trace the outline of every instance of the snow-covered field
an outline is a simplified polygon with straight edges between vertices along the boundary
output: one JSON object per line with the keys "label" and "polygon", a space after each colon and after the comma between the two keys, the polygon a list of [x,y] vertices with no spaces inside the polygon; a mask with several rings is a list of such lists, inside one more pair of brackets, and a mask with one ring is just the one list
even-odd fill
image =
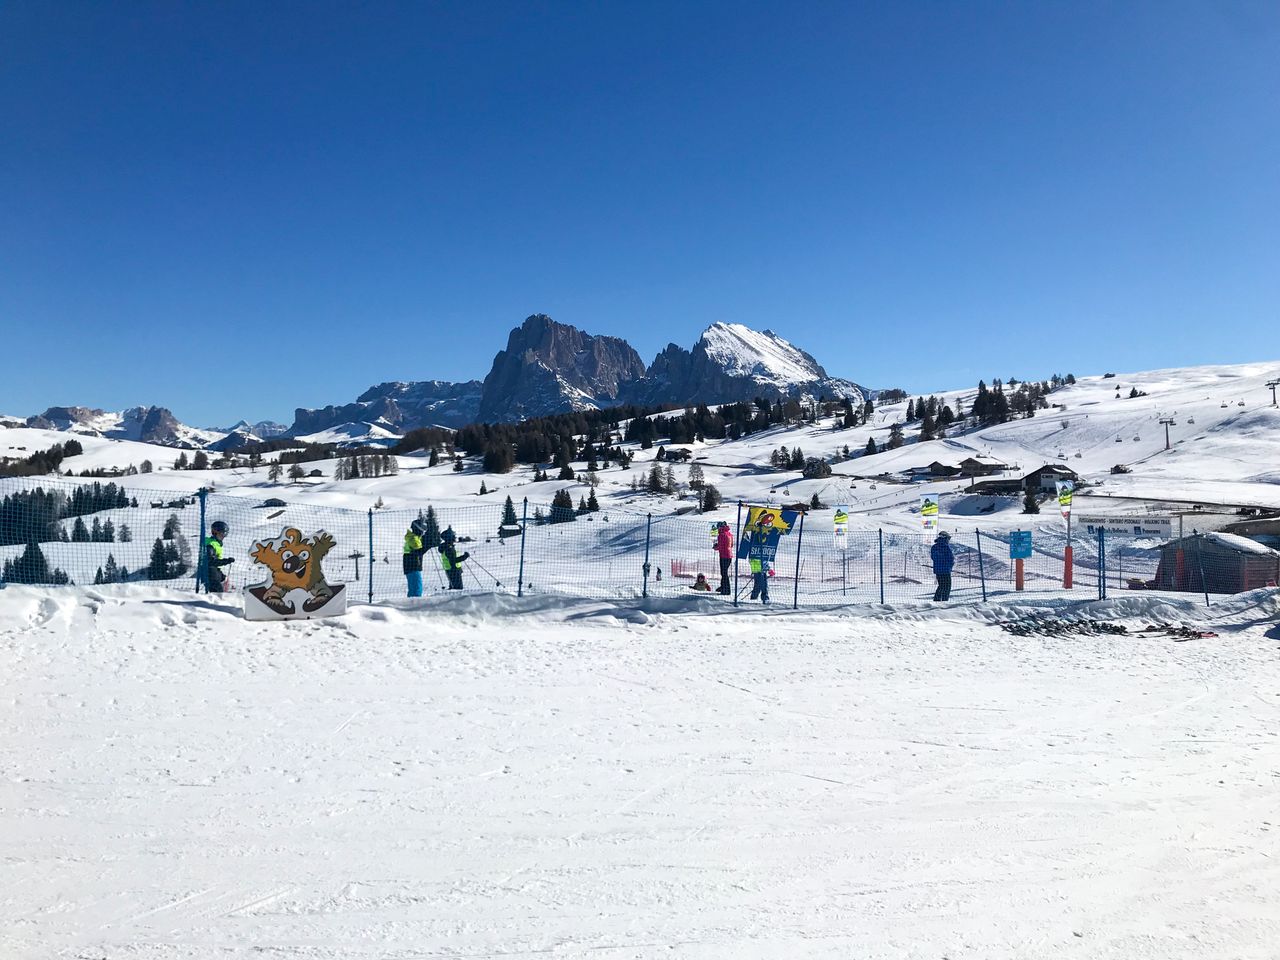
{"label": "snow-covered field", "polygon": [[0,955],[8,960],[47,958],[537,958],[1273,958],[1280,939],[1280,675],[1275,591],[1241,595],[1211,607],[1136,595],[1076,609],[1096,618],[1207,624],[1218,638],[1014,637],[994,625],[1020,608],[861,607],[834,613],[729,612],[693,599],[619,603],[481,596],[357,609],[342,621],[249,625],[229,601],[131,587],[0,590],[0,862]]}

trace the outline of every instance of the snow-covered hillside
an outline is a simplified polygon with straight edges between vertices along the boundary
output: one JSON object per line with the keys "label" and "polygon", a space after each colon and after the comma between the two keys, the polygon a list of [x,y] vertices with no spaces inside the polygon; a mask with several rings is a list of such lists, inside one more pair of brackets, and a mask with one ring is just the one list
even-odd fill
{"label": "snow-covered hillside", "polygon": [[[1184,510],[1196,503],[1231,511],[1242,505],[1280,508],[1280,412],[1271,406],[1265,383],[1280,369],[1280,362],[1088,376],[1049,395],[1056,408],[986,429],[954,429],[948,439],[917,443],[909,423],[904,447],[869,456],[863,454],[869,438],[886,445],[892,424],[904,421],[907,402],[878,406],[869,424],[842,430],[839,417],[766,430],[737,440],[686,444],[706,480],[720,490],[726,505],[716,516],[730,516],[735,502],[809,502],[816,493],[821,503],[849,505],[855,526],[919,529],[914,509],[925,492],[942,497],[943,524],[962,531],[983,525],[1020,523],[1055,531],[1062,523],[1050,508],[1037,517],[1022,518],[1018,497],[983,501],[992,512],[978,513],[966,480],[908,480],[909,471],[936,461],[951,465],[978,454],[1008,463],[1007,476],[1017,477],[1048,463],[1063,463],[1086,481],[1076,500],[1077,513]],[[129,478],[131,487],[188,492],[213,483],[223,493],[272,496],[364,509],[380,498],[389,507],[414,507],[428,501],[447,507],[499,502],[505,494],[547,504],[557,490],[568,487],[576,503],[589,489],[581,472],[576,481],[533,482],[533,467],[521,465],[508,474],[486,474],[473,460],[458,474],[448,459],[430,468],[424,454],[399,457],[399,476],[334,482],[334,461],[308,463],[324,475],[295,484],[268,482],[266,469],[172,471],[175,452],[172,448],[83,436],[84,454],[63,464],[71,472],[153,463],[155,473]],[[626,445],[635,458],[629,469],[612,468],[599,472],[597,493],[602,506],[665,514],[692,507],[694,500],[632,490],[632,483],[650,469],[658,450]],[[813,481],[769,466],[769,455],[780,446],[831,461],[833,476]],[[0,456],[21,457],[67,439],[62,432],[21,428],[0,431]],[[936,392],[940,401],[970,409],[975,391],[971,388]],[[1172,419],[1170,451],[1165,451],[1162,418]],[[677,482],[687,480],[688,465],[674,465]],[[1112,475],[1114,464],[1125,464],[1131,473]],[[482,481],[490,494],[477,497]]]}

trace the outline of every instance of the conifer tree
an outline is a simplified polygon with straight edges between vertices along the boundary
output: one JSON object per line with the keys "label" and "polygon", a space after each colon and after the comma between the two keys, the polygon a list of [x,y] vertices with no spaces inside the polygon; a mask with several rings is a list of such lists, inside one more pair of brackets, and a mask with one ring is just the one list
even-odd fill
{"label": "conifer tree", "polygon": [[164,542],[161,538],[157,538],[153,545],[147,570],[147,579],[152,580],[160,580],[167,579]]}
{"label": "conifer tree", "polygon": [[519,520],[517,516],[511,496],[509,494],[505,500],[501,522],[501,527],[513,527],[519,525]]}
{"label": "conifer tree", "polygon": [[708,512],[717,509],[721,502],[721,496],[718,490],[714,485],[709,484],[702,490],[701,501],[701,508],[702,512]]}

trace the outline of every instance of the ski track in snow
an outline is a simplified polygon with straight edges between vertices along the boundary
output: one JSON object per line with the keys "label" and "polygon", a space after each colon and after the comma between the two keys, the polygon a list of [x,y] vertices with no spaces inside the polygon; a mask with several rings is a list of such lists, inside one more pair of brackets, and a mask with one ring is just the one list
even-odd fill
{"label": "ski track in snow", "polygon": [[[447,957],[736,958],[1265,958],[1280,940],[1280,830],[1275,807],[1280,710],[1274,599],[1227,602],[1207,612],[1221,637],[1179,644],[1168,638],[1014,638],[991,623],[1019,608],[682,616],[653,603],[636,623],[608,604],[469,598],[452,606],[357,608],[344,621],[247,625],[230,605],[180,598],[155,587],[0,591],[0,701],[6,705],[6,735],[0,742],[0,955],[8,960],[268,957],[316,960]],[[1153,619],[1158,609],[1100,603],[1099,616]],[[1171,606],[1167,618],[1187,622],[1190,607]]]}

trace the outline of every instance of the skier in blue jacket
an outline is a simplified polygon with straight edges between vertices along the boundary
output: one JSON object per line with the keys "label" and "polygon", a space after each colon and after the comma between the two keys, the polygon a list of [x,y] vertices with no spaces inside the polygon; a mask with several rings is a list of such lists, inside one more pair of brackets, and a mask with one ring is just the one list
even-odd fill
{"label": "skier in blue jacket", "polygon": [[934,572],[937,582],[937,587],[933,597],[934,601],[948,601],[951,589],[952,573],[954,565],[954,554],[950,544],[951,535],[941,530],[932,546],[930,552]]}

